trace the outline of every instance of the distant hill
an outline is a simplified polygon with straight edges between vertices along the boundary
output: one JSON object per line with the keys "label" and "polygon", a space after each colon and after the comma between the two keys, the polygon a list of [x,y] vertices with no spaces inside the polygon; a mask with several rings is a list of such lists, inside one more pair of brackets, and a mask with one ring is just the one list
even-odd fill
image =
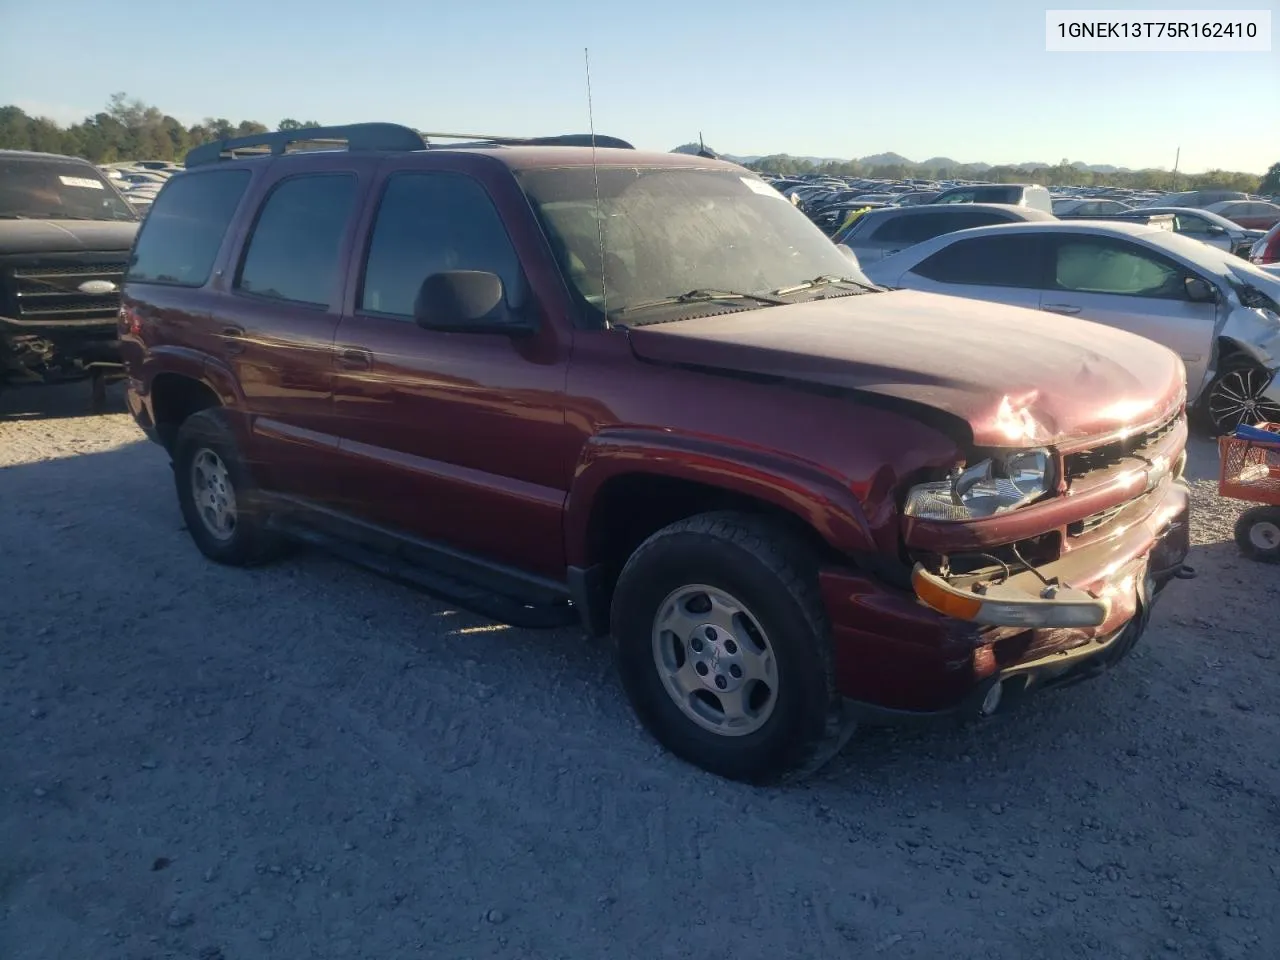
{"label": "distant hill", "polygon": [[[947,169],[968,173],[984,173],[995,165],[985,162],[962,162],[946,156],[934,156],[918,163],[898,153],[890,151],[852,159],[857,163],[870,168],[889,166],[917,167],[928,169]],[[1082,161],[1075,161],[1070,164],[1075,169],[1107,174],[1135,172],[1130,168],[1106,164],[1089,164]],[[818,166],[829,163],[844,163],[849,161],[842,158],[780,154],[775,156],[787,156],[794,160],[806,162]],[[1055,166],[1051,163],[1040,161],[1030,161],[1002,165],[1011,169],[1027,171]],[[725,159],[742,164],[752,163],[762,159],[764,155],[717,154]],[[696,154],[699,148],[698,143],[686,143],[672,149],[672,153]]]}
{"label": "distant hill", "polygon": [[888,152],[859,158],[857,161],[869,167],[891,166],[896,165],[909,166],[914,162],[899,154],[892,152]]}
{"label": "distant hill", "polygon": [[984,172],[992,168],[990,164],[980,162],[976,163],[963,163],[948,157],[931,157],[920,164],[921,166],[935,169],[958,168],[978,172]]}

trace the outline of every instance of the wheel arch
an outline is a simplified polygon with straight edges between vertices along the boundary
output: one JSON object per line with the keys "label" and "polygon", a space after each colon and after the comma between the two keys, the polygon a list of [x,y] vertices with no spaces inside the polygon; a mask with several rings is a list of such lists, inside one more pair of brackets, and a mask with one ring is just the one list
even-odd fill
{"label": "wheel arch", "polygon": [[824,559],[876,551],[873,535],[858,500],[839,478],[810,464],[794,462],[771,453],[700,439],[666,437],[647,430],[611,431],[593,438],[579,463],[566,506],[566,555],[572,579],[582,585],[574,592],[591,594],[588,628],[598,633],[618,575],[629,557],[650,535],[670,524],[697,514],[727,510],[770,517]]}
{"label": "wheel arch", "polygon": [[152,378],[150,386],[150,396],[157,438],[166,449],[172,450],[181,425],[192,415],[206,409],[223,406],[222,399],[212,386],[202,379],[183,372],[161,371]]}

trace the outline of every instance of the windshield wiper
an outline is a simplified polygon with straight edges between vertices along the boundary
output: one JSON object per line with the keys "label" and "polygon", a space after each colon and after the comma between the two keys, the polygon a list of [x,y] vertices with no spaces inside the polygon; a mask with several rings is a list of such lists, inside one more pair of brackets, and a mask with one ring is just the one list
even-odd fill
{"label": "windshield wiper", "polygon": [[758,294],[726,290],[700,288],[681,294],[633,304],[621,308],[612,312],[617,316],[649,308],[667,305],[693,303],[721,300],[749,300],[770,305],[786,305],[786,301],[779,299],[773,295]]}
{"label": "windshield wiper", "polygon": [[773,290],[770,294],[776,297],[781,297],[830,285],[839,284],[845,284],[854,286],[869,292],[875,292],[879,288],[865,282],[848,278],[829,275],[823,275],[810,280],[794,285]]}

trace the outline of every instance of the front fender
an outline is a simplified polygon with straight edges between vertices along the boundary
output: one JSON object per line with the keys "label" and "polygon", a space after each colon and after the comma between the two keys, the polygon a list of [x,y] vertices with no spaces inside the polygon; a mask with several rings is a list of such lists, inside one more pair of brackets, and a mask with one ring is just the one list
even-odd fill
{"label": "front fender", "polygon": [[768,503],[787,511],[805,523],[835,549],[847,554],[878,550],[861,505],[839,476],[814,464],[795,460],[771,451],[698,436],[682,435],[654,428],[622,428],[603,431],[588,440],[579,459],[566,506],[566,552],[569,565],[584,568],[593,564],[588,540],[592,509],[602,488],[609,480],[623,475],[649,474],[696,482]]}

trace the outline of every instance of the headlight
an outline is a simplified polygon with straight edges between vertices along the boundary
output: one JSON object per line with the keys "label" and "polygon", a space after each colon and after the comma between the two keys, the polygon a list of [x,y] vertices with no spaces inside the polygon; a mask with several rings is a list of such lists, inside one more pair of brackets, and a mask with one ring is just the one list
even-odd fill
{"label": "headlight", "polygon": [[963,521],[987,517],[1013,510],[1037,499],[1049,491],[1052,460],[1047,450],[1033,449],[1009,454],[1000,458],[987,459],[961,470],[957,469],[947,480],[917,485],[908,492],[904,508],[905,515],[927,520],[946,521]]}

